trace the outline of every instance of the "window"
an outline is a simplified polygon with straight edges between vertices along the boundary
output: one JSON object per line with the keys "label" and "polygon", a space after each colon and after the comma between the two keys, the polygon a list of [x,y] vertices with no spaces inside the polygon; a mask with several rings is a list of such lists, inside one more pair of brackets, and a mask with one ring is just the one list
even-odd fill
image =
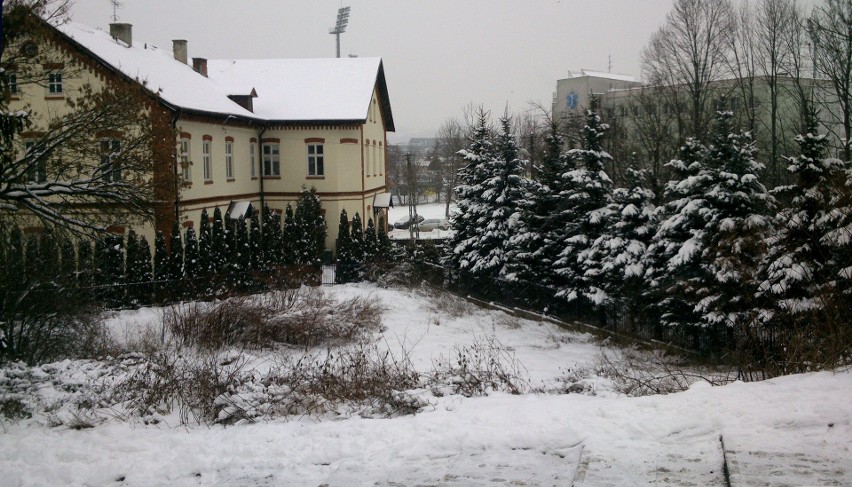
{"label": "window", "polygon": [[203,172],[203,177],[205,181],[212,181],[212,168],[211,145],[211,141],[205,140],[202,145]]}
{"label": "window", "polygon": [[251,142],[250,145],[250,174],[252,178],[257,177],[256,168],[256,142]]}
{"label": "window", "polygon": [[263,145],[263,176],[280,176],[280,147],[278,143],[268,143]]}
{"label": "window", "polygon": [[308,176],[324,176],[324,148],[323,144],[308,144],[307,148],[308,152]]}
{"label": "window", "polygon": [[10,95],[14,96],[19,94],[16,73],[10,73],[8,78],[9,88]]}
{"label": "window", "polygon": [[[27,182],[44,182],[46,179],[46,168],[44,160],[41,161],[29,163],[27,170]],[[24,141],[25,155],[29,154],[35,150],[36,142],[31,140]]]}
{"label": "window", "polygon": [[233,166],[233,142],[226,142],[225,148],[226,170],[226,179],[234,179]]}
{"label": "window", "polygon": [[101,165],[101,169],[104,181],[121,181],[121,169],[120,162],[117,158],[120,153],[120,141],[115,139],[109,139],[100,141]]}
{"label": "window", "polygon": [[372,166],[372,160],[371,147],[369,144],[369,140],[367,140],[364,148],[366,163],[366,173],[368,177],[373,173]]}
{"label": "window", "polygon": [[180,141],[180,154],[181,176],[184,182],[191,182],[191,175],[190,168],[191,164],[190,159],[190,139],[186,138],[182,138]]}
{"label": "window", "polygon": [[63,95],[63,90],[62,73],[58,71],[48,73],[48,91],[49,95]]}

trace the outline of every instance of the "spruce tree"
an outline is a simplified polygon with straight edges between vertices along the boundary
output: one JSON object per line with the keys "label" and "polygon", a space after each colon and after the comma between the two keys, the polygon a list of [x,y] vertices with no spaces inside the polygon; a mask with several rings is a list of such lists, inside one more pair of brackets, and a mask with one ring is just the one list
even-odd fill
{"label": "spruce tree", "polygon": [[602,141],[609,127],[603,123],[595,110],[596,104],[593,100],[592,109],[586,111],[586,123],[582,129],[583,141],[583,149],[571,149],[566,155],[575,162],[576,168],[563,175],[565,185],[560,195],[563,201],[559,209],[561,223],[564,225],[558,237],[557,246],[561,249],[557,260],[554,264],[558,290],[557,295],[571,301],[582,298],[596,304],[601,304],[604,297],[599,286],[586,276],[580,258],[605,231],[607,219],[610,213],[609,205],[612,199],[612,183],[605,171],[605,166],[611,162],[612,158],[603,148]]}
{"label": "spruce tree", "polygon": [[354,261],[353,246],[347,212],[343,209],[341,210],[338,229],[338,236],[336,242],[336,250],[337,254],[335,276],[335,281],[340,284],[350,282],[356,280],[356,262]]}
{"label": "spruce tree", "polygon": [[39,237],[39,273],[43,282],[48,283],[48,282],[55,283],[59,275],[60,267],[59,250],[57,241],[53,231],[48,230],[41,233]]}
{"label": "spruce tree", "polygon": [[184,276],[184,252],[181,233],[178,222],[174,220],[170,237],[168,268],[168,279],[172,281],[170,286],[175,296],[180,295],[181,282]]}
{"label": "spruce tree", "polygon": [[363,280],[365,273],[365,257],[366,253],[365,246],[365,240],[362,220],[358,212],[356,212],[351,223],[351,251],[353,266],[353,281],[359,281]]}
{"label": "spruce tree", "polygon": [[613,192],[613,197],[605,230],[579,258],[585,274],[603,294],[601,303],[605,305],[615,305],[625,310],[630,320],[636,319],[643,302],[642,295],[645,282],[644,277],[647,265],[646,256],[647,247],[656,231],[654,193],[645,186],[645,172],[630,166],[625,170],[626,187],[616,188]]}
{"label": "spruce tree", "polygon": [[247,229],[245,218],[241,217],[234,222],[235,241],[236,249],[234,268],[238,278],[238,286],[243,289],[247,289],[252,286],[252,278],[250,272],[252,251]]}
{"label": "spruce tree", "polygon": [[297,234],[296,223],[292,206],[288,204],[285,210],[284,220],[282,224],[281,241],[281,263],[287,267],[296,263],[297,247]]}
{"label": "spruce tree", "polygon": [[681,149],[681,158],[668,164],[679,174],[679,179],[668,182],[664,217],[648,251],[654,265],[649,272],[649,291],[664,324],[676,325],[731,326],[744,325],[751,321],[754,304],[751,298],[756,290],[755,263],[759,262],[763,242],[769,230],[769,221],[765,214],[774,202],[756,175],[763,167],[754,159],[755,149],[748,133],[735,133],[732,129],[732,113],[724,110],[717,113],[709,148],[692,139]]}
{"label": "spruce tree", "polygon": [[139,256],[139,249],[138,236],[132,227],[128,232],[126,237],[125,256],[125,273],[124,280],[127,286],[126,299],[126,304],[131,305],[138,303],[138,291],[137,287],[140,281],[137,275],[138,270],[137,263]]}
{"label": "spruce tree", "polygon": [[200,265],[199,244],[196,234],[193,227],[187,228],[185,237],[186,241],[184,248],[184,274],[186,278],[186,284],[189,289],[193,289],[199,274]]}
{"label": "spruce tree", "polygon": [[507,277],[511,280],[519,279],[547,287],[556,287],[557,281],[553,273],[554,265],[562,249],[560,244],[566,223],[562,210],[566,202],[562,196],[566,188],[563,175],[575,169],[575,163],[564,150],[565,140],[557,120],[553,119],[550,123],[549,132],[546,138],[546,148],[542,162],[537,174],[538,180],[529,184],[530,203],[522,213],[522,228],[510,238],[509,273]]}
{"label": "spruce tree", "polygon": [[250,252],[250,269],[258,271],[265,270],[265,261],[263,253],[263,239],[261,231],[259,216],[257,212],[253,212],[250,218],[249,230]]}
{"label": "spruce tree", "polygon": [[152,302],[152,294],[153,288],[152,284],[153,278],[152,258],[150,245],[143,235],[138,241],[137,245],[138,249],[136,264],[137,269],[135,272],[139,283],[137,287],[137,291],[138,303],[144,305]]}
{"label": "spruce tree", "polygon": [[60,267],[60,279],[63,286],[67,289],[72,289],[76,287],[76,281],[77,259],[74,243],[67,237],[62,239],[60,247],[60,258],[61,262]]}
{"label": "spruce tree", "polygon": [[322,265],[325,246],[325,239],[327,235],[327,227],[323,214],[319,197],[314,187],[308,189],[303,186],[297,206],[295,217],[298,239],[298,255],[297,262],[302,265],[317,266]]}
{"label": "spruce tree", "polygon": [[156,232],[154,247],[154,257],[153,272],[154,280],[157,281],[157,289],[161,291],[167,286],[167,281],[169,278],[169,257],[166,245],[166,241],[161,231]]}
{"label": "spruce tree", "polygon": [[206,276],[210,276],[212,267],[211,261],[212,243],[212,234],[209,216],[206,209],[202,209],[199,224],[199,261],[198,265],[199,275]]}
{"label": "spruce tree", "polygon": [[[215,207],[213,215],[213,220],[211,228],[210,257],[210,269],[213,274],[221,274],[227,270],[226,262],[228,253],[227,248],[227,235],[222,214],[220,207]],[[216,282],[221,282],[221,275]]]}
{"label": "spruce tree", "polygon": [[817,323],[826,321],[823,317],[826,310],[841,310],[841,321],[849,322],[850,285],[852,285],[852,238],[852,173],[850,163],[827,157],[828,143],[826,135],[819,133],[819,121],[815,113],[809,112],[806,133],[795,137],[800,149],[800,156],[788,158],[788,169],[796,182],[791,186],[776,188],[777,192],[789,201],[789,206],[780,211],[775,220],[778,231],[768,243],[769,251],[762,267],[759,297],[769,301],[761,316],[764,323],[801,330],[814,329]]}
{"label": "spruce tree", "polygon": [[376,258],[378,262],[390,262],[394,260],[393,245],[387,233],[384,216],[380,216],[377,231],[378,249],[376,253]]}
{"label": "spruce tree", "polygon": [[366,229],[364,233],[364,261],[367,268],[375,262],[381,251],[378,237],[375,225],[372,218],[369,218],[368,220]]}

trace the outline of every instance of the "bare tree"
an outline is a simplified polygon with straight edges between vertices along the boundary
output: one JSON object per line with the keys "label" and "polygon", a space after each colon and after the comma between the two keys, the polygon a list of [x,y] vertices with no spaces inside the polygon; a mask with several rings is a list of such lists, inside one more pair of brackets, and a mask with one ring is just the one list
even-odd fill
{"label": "bare tree", "polygon": [[436,154],[440,161],[440,176],[442,180],[442,190],[445,202],[445,216],[449,216],[449,212],[453,199],[455,187],[457,183],[457,173],[463,162],[463,157],[458,153],[466,147],[465,129],[457,118],[450,118],[443,122],[436,135],[437,141]]}
{"label": "bare tree", "polygon": [[[824,105],[821,115],[824,119],[829,116],[829,130],[843,141],[842,156],[845,161],[852,161],[852,4],[847,0],[825,0],[823,4],[815,9],[811,18],[811,31],[815,44],[816,70],[819,76],[827,81],[830,86],[821,101]],[[832,125],[835,123],[840,125],[839,133]]]}
{"label": "bare tree", "polygon": [[729,0],[675,0],[673,8],[667,15],[665,24],[654,34],[642,54],[643,68],[647,80],[652,84],[666,87],[670,90],[671,100],[677,106],[684,104],[686,117],[681,116],[681,109],[676,110],[680,131],[704,139],[706,135],[709,122],[711,94],[709,84],[722,78],[727,72],[730,38],[734,28],[734,12]]}
{"label": "bare tree", "polygon": [[[19,222],[27,227],[35,222],[78,232],[92,232],[104,229],[112,224],[125,224],[133,220],[149,218],[154,215],[152,152],[152,120],[149,109],[153,101],[138,87],[118,82],[106,82],[104,89],[96,90],[85,84],[75,95],[66,94],[66,107],[58,113],[39,114],[26,109],[10,110],[10,96],[4,96],[0,104],[0,214],[5,222]],[[43,84],[44,71],[42,67],[51,55],[37,45],[38,34],[50,28],[38,15],[60,15],[68,2],[22,1],[7,3],[3,10],[3,49],[0,55],[0,85],[5,93],[20,92],[28,85]]]}

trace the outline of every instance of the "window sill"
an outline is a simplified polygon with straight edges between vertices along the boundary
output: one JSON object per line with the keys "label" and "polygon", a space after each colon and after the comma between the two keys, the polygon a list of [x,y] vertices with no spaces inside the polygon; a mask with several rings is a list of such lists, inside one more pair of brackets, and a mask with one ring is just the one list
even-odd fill
{"label": "window sill", "polygon": [[64,100],[66,96],[62,95],[49,95],[44,97],[45,100]]}
{"label": "window sill", "polygon": [[206,185],[211,185],[215,182],[212,180],[205,180],[204,183]]}
{"label": "window sill", "polygon": [[325,176],[323,175],[310,175],[306,176],[306,179],[317,179],[315,180],[325,179]]}
{"label": "window sill", "polygon": [[235,178],[228,178],[227,177],[226,182],[235,182]]}
{"label": "window sill", "polygon": [[256,176],[253,176],[252,175],[251,180],[257,180],[260,179]]}

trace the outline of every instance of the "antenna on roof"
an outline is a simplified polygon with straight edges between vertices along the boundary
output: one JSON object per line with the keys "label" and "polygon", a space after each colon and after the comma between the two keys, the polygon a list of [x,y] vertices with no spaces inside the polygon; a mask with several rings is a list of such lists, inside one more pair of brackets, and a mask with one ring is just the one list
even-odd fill
{"label": "antenna on roof", "polygon": [[348,23],[350,11],[350,6],[345,7],[341,7],[338,11],[337,19],[335,27],[329,29],[329,34],[336,35],[336,44],[337,48],[335,57],[340,58],[340,34],[344,33]]}
{"label": "antenna on roof", "polygon": [[119,19],[117,15],[117,8],[121,6],[121,4],[119,0],[109,0],[112,5],[113,9],[113,14],[111,18],[113,22],[117,22]]}
{"label": "antenna on roof", "polygon": [[608,73],[611,73],[612,71],[612,61],[611,52],[608,56]]}

